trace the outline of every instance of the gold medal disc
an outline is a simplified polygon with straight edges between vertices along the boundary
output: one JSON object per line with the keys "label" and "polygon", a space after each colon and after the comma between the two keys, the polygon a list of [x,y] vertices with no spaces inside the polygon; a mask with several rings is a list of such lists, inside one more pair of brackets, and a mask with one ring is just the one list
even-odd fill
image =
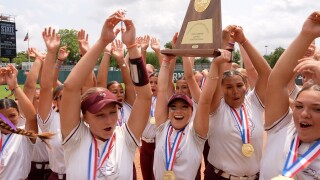
{"label": "gold medal disc", "polygon": [[248,144],[243,144],[242,149],[242,154],[247,157],[251,157],[252,156],[254,152],[254,148],[251,144],[247,143]]}
{"label": "gold medal disc", "polygon": [[155,117],[151,117],[149,121],[151,125],[152,124],[153,124],[157,123],[155,121]]}
{"label": "gold medal disc", "polygon": [[165,171],[164,173],[163,180],[175,180],[175,175],[173,171]]}
{"label": "gold medal disc", "polygon": [[271,179],[272,180],[293,180],[293,178],[286,177],[281,175],[278,176]]}
{"label": "gold medal disc", "polygon": [[194,5],[195,10],[200,13],[206,10],[210,4],[211,0],[195,0]]}

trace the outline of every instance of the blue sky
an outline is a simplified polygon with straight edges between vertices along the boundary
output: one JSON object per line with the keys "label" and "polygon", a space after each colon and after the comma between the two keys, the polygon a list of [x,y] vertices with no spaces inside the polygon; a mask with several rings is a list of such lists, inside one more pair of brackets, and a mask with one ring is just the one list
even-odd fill
{"label": "blue sky", "polygon": [[[26,50],[28,44],[22,41],[28,30],[30,37],[30,45],[42,50],[46,49],[41,34],[44,27],[52,26],[58,29],[74,29],[78,30],[82,28],[88,32],[90,44],[94,43],[100,35],[101,28],[104,21],[111,13],[118,9],[123,8],[127,10],[127,17],[133,20],[137,29],[137,35],[143,35],[147,34],[159,38],[162,45],[170,40],[175,31],[179,31],[189,4],[188,0],[94,0],[90,1],[86,0],[4,0],[0,1],[0,13],[15,15],[16,19],[17,35],[17,47],[18,51]],[[230,24],[241,25],[244,29],[245,34],[250,41],[264,54],[267,46],[268,53],[280,46],[286,48],[293,39],[298,33],[306,17],[312,12],[320,9],[320,2],[312,0],[222,0],[222,26],[223,28]]]}

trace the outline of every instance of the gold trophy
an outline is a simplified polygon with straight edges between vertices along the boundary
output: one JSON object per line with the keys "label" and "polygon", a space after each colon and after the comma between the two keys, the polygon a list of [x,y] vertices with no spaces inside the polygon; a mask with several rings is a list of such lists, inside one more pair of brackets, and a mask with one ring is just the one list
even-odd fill
{"label": "gold trophy", "polygon": [[219,48],[221,48],[222,35],[221,12],[221,0],[191,0],[182,26],[180,30],[179,36],[176,45],[175,49],[166,49],[161,51],[161,53],[169,55],[183,56],[194,57],[215,57],[220,55]]}

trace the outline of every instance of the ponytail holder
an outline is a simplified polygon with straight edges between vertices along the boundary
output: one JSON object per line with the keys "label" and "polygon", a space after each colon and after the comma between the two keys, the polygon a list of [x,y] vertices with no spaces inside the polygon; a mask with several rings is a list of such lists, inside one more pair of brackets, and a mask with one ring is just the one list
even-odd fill
{"label": "ponytail holder", "polygon": [[13,129],[16,131],[16,128],[9,119],[7,119],[1,112],[0,114],[0,118],[8,125]]}

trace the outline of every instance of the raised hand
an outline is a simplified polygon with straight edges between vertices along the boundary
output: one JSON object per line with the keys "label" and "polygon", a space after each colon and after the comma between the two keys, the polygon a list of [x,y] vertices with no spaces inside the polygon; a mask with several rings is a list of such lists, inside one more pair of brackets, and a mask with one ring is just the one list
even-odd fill
{"label": "raised hand", "polygon": [[55,29],[53,29],[50,27],[47,29],[46,27],[42,33],[43,38],[45,42],[47,49],[48,52],[51,52],[56,53],[60,44],[60,35],[55,33]]}
{"label": "raised hand", "polygon": [[28,48],[27,52],[29,56],[29,57],[34,58],[36,58],[36,56],[32,49],[34,48]]}
{"label": "raised hand", "polygon": [[150,41],[150,36],[149,35],[145,35],[142,40],[141,45],[141,49],[146,51],[148,49]]}
{"label": "raised hand", "polygon": [[[126,22],[122,19],[124,19],[124,14],[122,11],[118,11],[108,17],[103,26],[101,34],[100,39],[106,45],[112,42],[120,31],[120,29],[119,28],[115,28],[117,24],[121,21],[122,21]],[[124,28],[123,31],[125,31]]]}
{"label": "raised hand", "polygon": [[78,33],[78,37],[79,51],[80,55],[84,55],[89,49],[90,48],[88,40],[88,34],[86,34],[85,30],[81,29]]}
{"label": "raised hand", "polygon": [[67,50],[67,46],[64,46],[60,47],[58,54],[58,59],[59,61],[63,61],[64,62],[67,58],[70,52],[71,51]]}
{"label": "raised hand", "polygon": [[113,56],[115,57],[117,61],[119,60],[123,60],[124,58],[124,52],[123,43],[121,41],[116,39],[113,43],[112,41],[112,51],[111,51]]}
{"label": "raised hand", "polygon": [[7,73],[5,75],[6,82],[9,87],[10,90],[11,88],[11,90],[17,87],[18,85],[17,79],[18,73],[18,71],[12,64],[8,64],[7,69]]}
{"label": "raised hand", "polygon": [[[246,38],[243,32],[243,30],[241,26],[232,26],[231,31],[230,37],[233,38],[234,41],[242,45],[243,44],[246,42]],[[230,38],[229,41],[230,43]]]}
{"label": "raised hand", "polygon": [[319,83],[320,81],[320,61],[315,61],[314,59],[310,58],[305,58],[298,60],[299,64],[294,68],[294,72],[299,73],[297,74],[302,74],[306,77],[313,80],[315,83]]}
{"label": "raised hand", "polygon": [[142,44],[143,37],[139,36],[140,37],[136,37],[136,43],[139,49],[141,46],[141,42]]}
{"label": "raised hand", "polygon": [[214,61],[215,63],[220,64],[230,62],[231,52],[227,51],[229,50],[220,49],[219,50],[221,54],[221,55],[215,58]]}
{"label": "raised hand", "polygon": [[125,25],[125,28],[122,29],[122,41],[127,47],[132,45],[135,44],[136,37],[136,33],[134,24],[133,24],[132,20],[127,19],[123,20],[123,21]]}
{"label": "raised hand", "polygon": [[320,11],[315,11],[317,12],[313,12],[306,20],[303,25],[301,33],[302,33],[307,37],[311,37],[309,38],[314,39],[320,36]]}
{"label": "raised hand", "polygon": [[177,46],[176,45],[178,38],[178,32],[176,32],[173,37],[172,40],[172,47],[173,49]]}
{"label": "raised hand", "polygon": [[150,43],[152,49],[156,52],[160,52],[160,40],[159,40],[154,37],[152,37]]}

